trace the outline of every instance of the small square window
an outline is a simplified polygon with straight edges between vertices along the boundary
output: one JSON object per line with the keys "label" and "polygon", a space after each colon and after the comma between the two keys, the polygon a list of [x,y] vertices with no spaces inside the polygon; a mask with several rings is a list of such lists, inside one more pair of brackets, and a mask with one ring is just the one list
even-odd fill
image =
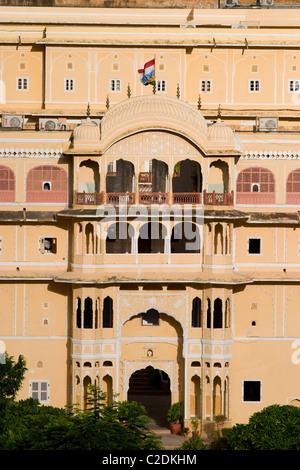
{"label": "small square window", "polygon": [[39,380],[37,381],[32,381],[30,384],[30,396],[34,399],[38,399],[41,403],[45,403],[49,401],[49,385],[48,381],[43,381]]}
{"label": "small square window", "polygon": [[160,79],[162,80],[157,80],[156,83],[156,88],[158,92],[166,92],[167,85],[167,81],[164,79]]}
{"label": "small square window", "polygon": [[119,71],[120,69],[120,63],[116,62],[115,61],[112,65],[112,70],[115,71]]}
{"label": "small square window", "polygon": [[243,386],[243,401],[246,402],[260,402],[261,400],[261,382],[259,381],[244,381]]}
{"label": "small square window", "polygon": [[165,70],[165,66],[164,63],[159,63],[159,71],[164,71]]}
{"label": "small square window", "polygon": [[110,92],[121,92],[121,80],[119,79],[110,79]]}
{"label": "small square window", "polygon": [[28,91],[29,87],[29,79],[26,77],[18,77],[17,80],[17,90],[22,91]]}
{"label": "small square window", "polygon": [[253,73],[257,73],[258,71],[258,65],[256,64],[251,66],[251,70]]}
{"label": "small square window", "polygon": [[72,78],[65,78],[64,84],[64,88],[66,92],[73,92],[75,89],[75,80]]}
{"label": "small square window", "polygon": [[211,93],[212,91],[212,80],[208,79],[210,80],[200,80],[200,89],[201,93]]}
{"label": "small square window", "polygon": [[288,87],[289,92],[299,92],[300,90],[300,79],[296,79],[298,80],[289,80],[289,89]]}
{"label": "small square window", "polygon": [[39,241],[40,247],[39,246],[40,253],[45,254],[50,253],[55,254],[56,252],[56,238],[46,237],[41,237]]}
{"label": "small square window", "polygon": [[252,92],[260,92],[260,80],[250,80],[249,83],[249,91]]}
{"label": "small square window", "polygon": [[260,254],[261,252],[261,239],[259,238],[250,238],[248,241],[248,253],[251,254]]}
{"label": "small square window", "polygon": [[26,62],[20,62],[19,65],[19,70],[26,70],[27,66]]}
{"label": "small square window", "polygon": [[202,71],[206,73],[210,71],[210,67],[209,64],[203,64],[202,69]]}
{"label": "small square window", "polygon": [[66,68],[68,69],[66,70],[73,70],[74,68],[73,62],[67,62]]}

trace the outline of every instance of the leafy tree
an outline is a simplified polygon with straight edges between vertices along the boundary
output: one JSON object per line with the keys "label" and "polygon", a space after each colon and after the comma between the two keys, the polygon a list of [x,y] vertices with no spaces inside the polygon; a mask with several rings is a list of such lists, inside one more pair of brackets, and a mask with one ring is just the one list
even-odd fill
{"label": "leafy tree", "polygon": [[134,402],[114,402],[106,404],[107,396],[97,387],[91,387],[87,400],[88,406],[87,410],[82,411],[72,406],[64,409],[54,408],[50,406],[42,406],[35,400],[30,399],[22,401],[6,400],[0,411],[0,449],[21,450],[132,450],[156,450],[161,449],[160,439],[148,429],[148,420],[145,409],[142,405]]}
{"label": "leafy tree", "polygon": [[16,394],[20,388],[25,375],[26,369],[26,362],[23,356],[20,355],[17,362],[15,362],[13,357],[8,355],[5,351],[4,357],[0,364],[0,400],[7,398],[15,398]]}
{"label": "leafy tree", "polygon": [[300,408],[289,405],[282,405],[274,404],[263,409],[262,411],[254,413],[250,418],[248,424],[237,424],[232,428],[227,430],[226,435],[229,450],[300,450]]}

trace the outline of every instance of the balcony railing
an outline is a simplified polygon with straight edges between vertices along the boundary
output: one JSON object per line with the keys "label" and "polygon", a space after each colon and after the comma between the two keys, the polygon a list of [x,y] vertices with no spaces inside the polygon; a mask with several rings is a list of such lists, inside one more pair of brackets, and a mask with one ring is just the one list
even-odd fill
{"label": "balcony railing", "polygon": [[132,205],[130,204],[135,204],[135,193],[107,193],[106,196],[106,200],[107,204],[112,204],[116,205],[125,204]]}
{"label": "balcony railing", "polygon": [[201,204],[202,202],[202,194],[200,193],[193,192],[191,193],[174,193],[173,196],[173,203],[176,204]]}
{"label": "balcony railing", "polygon": [[245,193],[240,192],[236,193],[236,203],[239,204],[249,204],[253,205],[260,204],[258,205],[267,204],[275,204],[275,193],[259,192],[251,192]]}
{"label": "balcony railing", "polygon": [[89,205],[99,205],[103,203],[103,193],[98,193],[96,192],[92,193],[80,192],[76,192],[75,195],[75,200],[76,204]]}
{"label": "balcony railing", "polygon": [[156,193],[152,192],[146,193],[148,192],[144,193],[139,193],[139,203],[142,204],[168,204],[168,193]]}
{"label": "balcony railing", "polygon": [[233,205],[234,203],[234,192],[229,193],[223,192],[225,193],[217,193],[214,191],[211,193],[207,193],[205,189],[204,192],[204,205],[214,205],[218,206],[219,205],[224,206]]}

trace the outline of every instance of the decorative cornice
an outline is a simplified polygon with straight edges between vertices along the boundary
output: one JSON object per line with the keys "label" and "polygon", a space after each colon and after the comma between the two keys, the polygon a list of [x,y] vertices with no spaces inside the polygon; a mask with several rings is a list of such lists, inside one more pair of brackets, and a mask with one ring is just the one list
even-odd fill
{"label": "decorative cornice", "polygon": [[251,150],[249,151],[245,150],[241,156],[240,158],[246,160],[251,160],[255,159],[264,160],[296,160],[300,159],[300,152],[298,151],[279,151],[273,150],[257,151]]}
{"label": "decorative cornice", "polygon": [[62,156],[63,152],[62,148],[58,149],[48,148],[10,148],[6,147],[6,148],[2,147],[0,150],[0,158],[17,158],[21,157],[26,158],[58,158]]}

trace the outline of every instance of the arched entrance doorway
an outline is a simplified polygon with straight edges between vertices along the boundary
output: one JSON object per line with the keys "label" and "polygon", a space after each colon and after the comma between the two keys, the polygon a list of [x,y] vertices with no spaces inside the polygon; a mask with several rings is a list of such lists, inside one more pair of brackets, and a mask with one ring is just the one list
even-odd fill
{"label": "arched entrance doorway", "polygon": [[159,426],[167,426],[167,412],[171,405],[170,377],[162,370],[156,369],[152,366],[147,366],[146,368],[135,371],[131,376],[129,382],[128,397],[128,401],[135,401],[144,405],[150,418]]}

